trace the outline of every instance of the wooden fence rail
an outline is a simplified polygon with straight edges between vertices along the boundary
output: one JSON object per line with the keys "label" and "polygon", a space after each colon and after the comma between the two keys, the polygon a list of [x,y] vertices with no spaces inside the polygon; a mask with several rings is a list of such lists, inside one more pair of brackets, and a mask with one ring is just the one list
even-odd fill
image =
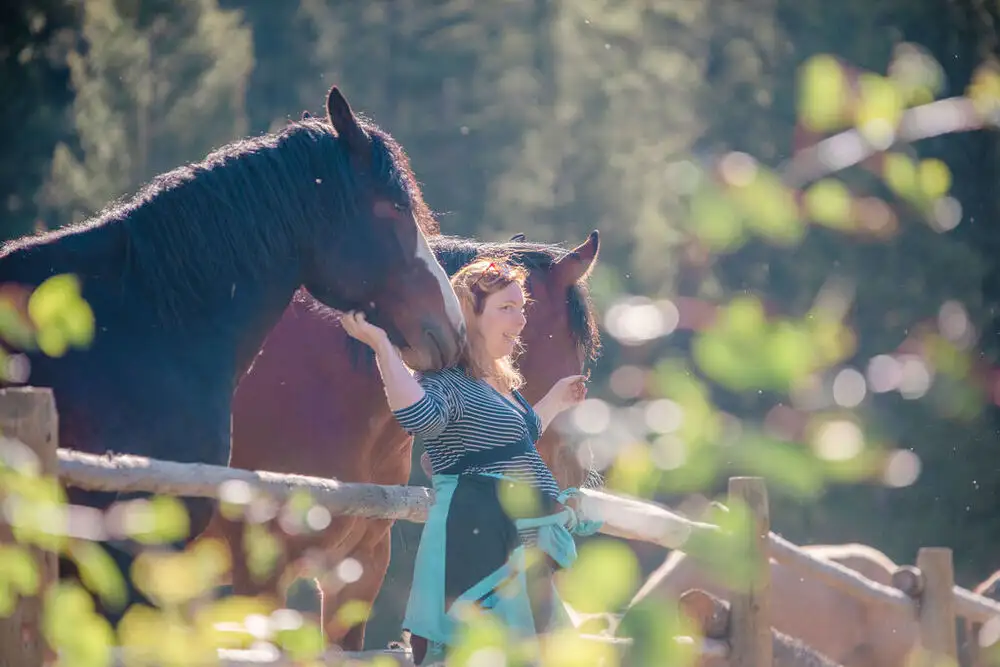
{"label": "wooden fence rail", "polygon": [[[767,490],[761,478],[734,478],[730,480],[730,502],[741,501],[751,512],[756,524],[741,552],[756,563],[754,585],[733,595],[729,607],[729,635],[724,646],[710,636],[701,646],[703,656],[726,657],[733,667],[771,667],[775,659],[769,609],[770,555],[805,576],[816,578],[867,603],[906,609],[920,621],[921,662],[938,655],[956,659],[954,620],[956,614],[983,623],[1000,614],[1000,604],[953,585],[950,549],[921,548],[916,567],[902,567],[895,578],[906,591],[869,581],[858,572],[832,562],[819,560],[769,530]],[[0,390],[0,430],[5,438],[19,440],[39,456],[43,471],[52,474],[54,468],[65,485],[95,490],[219,498],[235,485],[264,492],[279,502],[303,490],[332,514],[424,522],[433,499],[433,490],[418,487],[344,483],[328,479],[155,460],[132,455],[98,456],[58,448],[55,406],[51,390],[21,387]],[[580,510],[586,518],[602,520],[605,534],[682,550],[696,543],[692,538],[713,538],[721,534],[718,526],[686,519],[660,506],[597,491],[584,490]],[[46,662],[38,643],[39,606],[36,599],[27,599],[12,618],[0,619],[0,664],[12,667],[39,667]],[[252,661],[230,652],[219,656],[227,665],[284,664],[257,656]],[[49,560],[40,555],[44,586],[55,580]],[[326,664],[340,664],[345,656],[340,653]],[[0,525],[0,542],[6,540]]]}
{"label": "wooden fence rail", "polygon": [[[61,449],[57,452],[60,477],[65,484],[90,490],[109,491],[139,491],[169,495],[218,498],[225,483],[244,483],[281,501],[300,491],[308,491],[316,502],[332,514],[424,522],[434,496],[433,490],[421,487],[348,483],[307,476],[243,470],[211,465],[179,463],[129,455],[101,456]],[[582,493],[581,510],[586,517],[603,520],[602,534],[655,544],[671,549],[683,549],[693,536],[705,537],[719,533],[719,526],[687,519],[660,506],[586,488]],[[913,598],[902,590],[871,581],[858,572],[838,563],[820,560],[773,532],[768,533],[768,545],[771,556],[805,576],[813,577],[868,604],[914,610]],[[983,623],[1000,614],[1000,603],[955,586],[953,591],[956,614]],[[911,575],[920,571],[908,565],[904,571]]]}

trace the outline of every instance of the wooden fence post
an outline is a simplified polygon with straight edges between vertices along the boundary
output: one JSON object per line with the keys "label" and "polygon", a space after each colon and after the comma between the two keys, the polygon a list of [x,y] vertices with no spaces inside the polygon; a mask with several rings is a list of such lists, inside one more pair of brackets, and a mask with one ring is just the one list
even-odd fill
{"label": "wooden fence post", "polygon": [[922,667],[952,667],[957,665],[957,646],[954,595],[953,591],[954,579],[951,550],[947,548],[933,547],[922,547],[918,553],[916,565],[922,576],[922,588],[919,600],[919,641],[917,666]]}
{"label": "wooden fence post", "polygon": [[[50,389],[31,387],[0,388],[0,438],[20,441],[37,456],[40,475],[58,478],[58,424],[54,397]],[[4,667],[39,667],[52,663],[55,657],[47,646],[41,633],[42,602],[45,592],[58,578],[57,554],[32,548],[32,553],[38,570],[40,587],[38,595],[21,598],[9,618],[0,618],[0,664]],[[13,538],[9,528],[0,524],[0,543],[11,543]]]}
{"label": "wooden fence post", "polygon": [[730,608],[731,667],[772,667],[773,655],[771,631],[770,597],[769,526],[769,506],[766,485],[761,477],[734,477],[729,480],[728,491],[730,508],[741,502],[752,515],[754,524],[742,553],[747,555],[753,560],[752,575],[748,587],[733,591]]}

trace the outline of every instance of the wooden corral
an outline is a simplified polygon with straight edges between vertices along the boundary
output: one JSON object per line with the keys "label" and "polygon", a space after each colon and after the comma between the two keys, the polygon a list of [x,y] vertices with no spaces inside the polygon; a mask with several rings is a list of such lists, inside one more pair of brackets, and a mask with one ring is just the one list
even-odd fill
{"label": "wooden corral", "polygon": [[[921,548],[914,567],[902,567],[893,577],[894,587],[878,584],[837,563],[821,561],[770,531],[766,488],[761,478],[737,477],[729,480],[730,503],[740,503],[752,513],[755,529],[748,532],[739,552],[753,563],[752,584],[734,595],[728,605],[695,590],[682,595],[681,610],[695,620],[702,636],[676,640],[697,645],[704,664],[726,664],[735,667],[826,667],[831,661],[793,639],[772,631],[769,617],[770,556],[807,577],[817,578],[870,604],[903,609],[918,617],[920,630],[916,665],[930,665],[937,657],[956,663],[955,616],[982,624],[1000,614],[1000,604],[954,585],[950,549]],[[56,474],[64,485],[104,491],[139,491],[161,494],[218,498],[223,483],[248,485],[280,501],[306,489],[316,503],[333,514],[424,522],[433,499],[433,490],[414,487],[353,484],[304,476],[244,471],[217,466],[160,461],[134,456],[96,456],[58,448],[56,407],[50,390],[30,387],[0,389],[0,430],[5,438],[19,440],[38,456],[43,474]],[[697,547],[723,535],[720,526],[686,519],[659,506],[598,491],[584,490],[580,509],[586,518],[602,520],[604,534],[697,553]],[[21,598],[14,615],[0,620],[0,665],[7,667],[39,667],[52,661],[39,633],[41,606],[37,595]],[[219,651],[220,664],[235,666],[292,664],[274,651]],[[351,655],[332,650],[323,662],[332,666],[373,656],[391,657],[399,664],[411,664],[408,652],[399,649]],[[36,552],[41,574],[41,592],[58,577],[52,556]],[[617,644],[628,663],[628,641],[603,639]],[[0,532],[0,541],[11,540],[10,533]]]}

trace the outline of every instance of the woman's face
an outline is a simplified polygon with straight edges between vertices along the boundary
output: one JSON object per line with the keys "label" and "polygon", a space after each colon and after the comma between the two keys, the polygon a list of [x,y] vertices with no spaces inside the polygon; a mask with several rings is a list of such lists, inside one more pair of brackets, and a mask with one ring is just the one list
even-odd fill
{"label": "woman's face", "polygon": [[485,345],[485,351],[489,358],[494,360],[502,358],[513,352],[518,338],[526,323],[524,312],[525,296],[519,284],[511,283],[503,289],[488,295],[484,301],[482,313],[478,317],[479,330]]}

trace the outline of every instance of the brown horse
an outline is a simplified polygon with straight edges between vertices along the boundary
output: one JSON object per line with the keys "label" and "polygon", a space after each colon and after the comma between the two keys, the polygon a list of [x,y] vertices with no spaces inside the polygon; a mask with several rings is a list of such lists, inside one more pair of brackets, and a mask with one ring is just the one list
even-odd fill
{"label": "brown horse", "polygon": [[[805,578],[771,558],[772,625],[775,630],[795,638],[846,667],[903,667],[918,637],[916,620],[902,613],[872,608],[850,595],[813,579]],[[675,550],[657,571],[652,574],[630,603],[630,608],[651,596],[655,599],[674,600],[687,589],[699,588],[723,599],[729,599],[729,590],[701,567],[697,560]],[[868,579],[887,586],[892,586],[892,575],[898,566],[880,551],[862,544],[810,545],[802,548],[818,558],[835,562],[859,572]]]}
{"label": "brown horse", "polygon": [[[252,368],[239,385],[233,401],[233,467],[312,475],[345,481],[395,485],[407,484],[411,471],[412,440],[391,416],[370,352],[348,337],[333,314],[302,293],[297,297],[267,339]],[[522,394],[531,402],[538,401],[557,379],[581,372],[587,359],[595,359],[601,342],[585,281],[599,251],[597,231],[571,252],[557,246],[519,241],[491,243],[440,236],[427,238],[431,248],[449,276],[480,256],[502,256],[527,268],[530,297],[520,366],[527,382]],[[346,601],[359,600],[370,608],[380,589],[389,564],[391,521],[336,516],[325,530],[307,535],[286,535],[272,523],[270,528],[286,546],[273,575],[254,581],[241,548],[242,524],[217,518],[209,532],[224,535],[233,553],[233,593],[240,595],[262,595],[277,603],[286,584],[306,573],[310,553],[317,558],[312,571],[320,570],[324,602],[323,623],[329,640],[351,651],[363,648],[365,625],[338,621],[337,612]],[[573,452],[563,452],[557,430],[549,428],[537,447],[563,486],[582,486],[589,478]],[[350,567],[335,567],[345,561]]]}

